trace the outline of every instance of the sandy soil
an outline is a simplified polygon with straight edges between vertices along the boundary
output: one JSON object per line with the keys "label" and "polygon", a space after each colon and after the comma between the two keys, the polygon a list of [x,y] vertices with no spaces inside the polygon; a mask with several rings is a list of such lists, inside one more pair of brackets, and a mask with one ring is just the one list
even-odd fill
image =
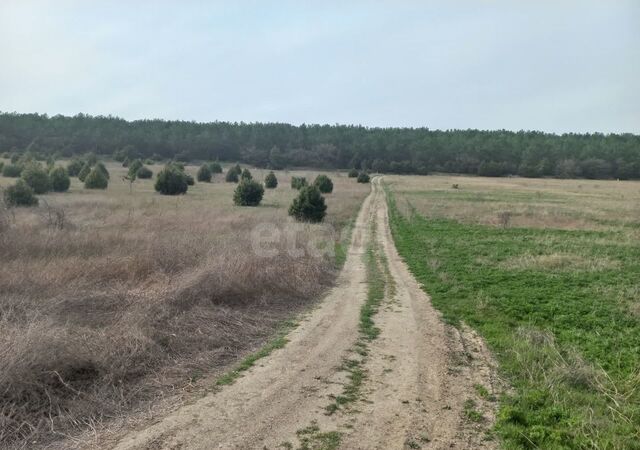
{"label": "sandy soil", "polygon": [[[492,448],[497,444],[486,437],[493,420],[495,404],[479,394],[477,385],[483,385],[491,394],[498,385],[492,360],[481,339],[467,329],[460,331],[445,325],[425,294],[396,252],[389,229],[387,208],[380,178],[374,178],[371,191],[358,216],[348,257],[337,283],[320,305],[290,335],[288,344],[260,362],[234,383],[177,410],[147,428],[132,431],[114,446],[119,449],[268,449],[301,447],[300,431],[312,425],[320,433],[341,432],[341,449],[459,448]],[[361,362],[366,374],[360,398],[355,404],[327,416],[325,408],[343,389],[348,373],[340,369],[345,358],[353,358],[353,348],[359,337],[359,311],[367,296],[366,271],[363,255],[370,238],[369,230],[372,223],[376,226],[375,236],[388,262],[391,289],[374,320],[382,332],[369,346],[369,353]],[[468,417],[469,399],[474,401],[473,409],[482,415],[482,419]],[[304,448],[330,448],[318,441],[313,441]]]}

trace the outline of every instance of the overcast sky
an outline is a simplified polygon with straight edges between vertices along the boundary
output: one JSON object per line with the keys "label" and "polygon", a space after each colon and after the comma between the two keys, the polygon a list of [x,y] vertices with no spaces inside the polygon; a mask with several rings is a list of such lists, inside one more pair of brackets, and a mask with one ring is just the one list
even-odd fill
{"label": "overcast sky", "polygon": [[640,132],[640,1],[480,1],[260,1],[72,1],[0,0],[0,110],[72,115],[79,112],[120,116],[128,119],[157,118],[208,121],[252,121],[361,124],[371,126],[425,126],[430,128],[533,129],[556,132]]}

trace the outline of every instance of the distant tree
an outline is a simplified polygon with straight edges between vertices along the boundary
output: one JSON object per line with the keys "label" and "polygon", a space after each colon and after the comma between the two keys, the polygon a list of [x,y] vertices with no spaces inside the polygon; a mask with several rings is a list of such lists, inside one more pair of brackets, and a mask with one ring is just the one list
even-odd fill
{"label": "distant tree", "polygon": [[[384,173],[388,172],[388,166],[387,162],[383,160],[378,158],[373,161],[371,165],[371,169],[375,172],[380,173]],[[357,175],[357,170],[356,172],[356,177]]]}
{"label": "distant tree", "polygon": [[35,194],[43,194],[51,190],[51,181],[47,172],[39,163],[32,162],[27,165],[22,172],[21,177],[33,190]]}
{"label": "distant tree", "polygon": [[580,166],[572,159],[566,159],[558,162],[558,163],[555,169],[555,175],[560,178],[576,178],[581,176],[582,174]]}
{"label": "distant tree", "polygon": [[318,188],[321,193],[331,193],[333,190],[333,183],[331,179],[327,176],[323,174],[318,175],[314,181],[314,185]]}
{"label": "distant tree", "polygon": [[38,204],[38,200],[35,196],[33,189],[22,179],[18,179],[14,185],[5,189],[4,194],[4,202],[9,207],[30,206],[34,206]]}
{"label": "distant tree", "polygon": [[188,174],[185,172],[183,172],[183,176],[188,186],[192,186],[195,185],[195,181],[194,177],[189,174]]}
{"label": "distant tree", "polygon": [[357,169],[353,168],[349,170],[348,175],[349,178],[356,178],[358,176],[359,172]]}
{"label": "distant tree", "polygon": [[231,168],[227,171],[225,178],[225,181],[237,183],[239,181],[239,177],[237,172]]}
{"label": "distant tree", "polygon": [[210,168],[208,164],[203,164],[199,169],[197,173],[197,180],[200,182],[211,182],[212,178],[212,173]]}
{"label": "distant tree", "polygon": [[152,178],[153,174],[152,170],[145,166],[138,168],[137,174],[137,178],[142,179],[148,179]]}
{"label": "distant tree", "polygon": [[49,175],[51,182],[51,187],[53,191],[58,192],[65,192],[69,190],[70,184],[70,179],[67,173],[67,170],[63,167],[59,166],[52,169]]}
{"label": "distant tree", "polygon": [[241,180],[251,180],[254,178],[249,170],[250,169],[245,168],[242,172],[240,176]]}
{"label": "distant tree", "polygon": [[137,173],[140,168],[143,167],[143,163],[140,159],[136,159],[132,161],[131,161],[128,166],[128,175],[131,176],[137,176]]}
{"label": "distant tree", "polygon": [[264,183],[266,188],[272,189],[277,187],[278,183],[278,181],[273,171],[270,171],[265,178]]}
{"label": "distant tree", "polygon": [[305,177],[299,177],[293,176],[291,179],[291,187],[294,189],[300,190],[302,188],[308,185],[308,183]]}
{"label": "distant tree", "polygon": [[85,179],[84,184],[85,189],[107,189],[109,180],[105,175],[103,171],[96,165],[90,172]]}
{"label": "distant tree", "polygon": [[222,173],[223,171],[221,165],[217,162],[210,162],[209,164],[208,162],[209,170],[210,170],[212,174]]}
{"label": "distant tree", "polygon": [[507,173],[506,167],[501,163],[493,161],[483,161],[478,167],[478,176],[495,177],[500,177],[506,175]]}
{"label": "distant tree", "polygon": [[243,178],[234,191],[234,203],[239,206],[258,206],[262,199],[264,194],[264,187],[259,183],[251,179]]}
{"label": "distant tree", "polygon": [[158,174],[155,185],[155,190],[164,195],[176,195],[185,194],[188,189],[188,184],[183,172],[174,165],[167,165]]}
{"label": "distant tree", "polygon": [[0,172],[1,174],[4,168],[4,162],[0,161]]}
{"label": "distant tree", "polygon": [[365,172],[361,172],[358,174],[357,181],[359,183],[369,183],[370,181],[370,176]]}
{"label": "distant tree", "polygon": [[99,162],[95,164],[95,168],[108,180],[110,179],[110,175],[106,167],[102,162]]}
{"label": "distant tree", "polygon": [[277,146],[273,146],[270,151],[269,156],[269,166],[273,169],[277,170],[285,168],[285,159],[283,154],[281,150]]}
{"label": "distant tree", "polygon": [[92,167],[97,164],[98,160],[98,159],[97,155],[93,152],[88,152],[90,153],[86,153],[84,158],[87,163]]}
{"label": "distant tree", "polygon": [[604,160],[595,158],[590,158],[581,162],[580,166],[582,174],[585,178],[592,179],[597,179],[610,178],[612,175],[612,168],[610,163]]}
{"label": "distant tree", "polygon": [[86,163],[85,163],[81,170],[78,174],[78,179],[82,182],[84,182],[91,171],[91,166],[88,162]]}
{"label": "distant tree", "polygon": [[289,209],[289,214],[299,221],[316,223],[321,221],[325,218],[327,208],[323,197],[317,187],[313,186],[305,186],[300,189],[300,193],[298,195],[293,201]]}
{"label": "distant tree", "polygon": [[529,178],[535,178],[540,177],[541,173],[540,170],[539,165],[529,162],[524,162],[519,165],[518,171],[518,175]]}
{"label": "distant tree", "polygon": [[2,173],[4,177],[15,178],[16,178],[20,177],[23,169],[22,166],[15,164],[8,164],[3,167]]}
{"label": "distant tree", "polygon": [[76,158],[74,158],[68,163],[67,168],[67,172],[70,177],[77,177],[82,169],[84,165],[84,163],[80,160]]}

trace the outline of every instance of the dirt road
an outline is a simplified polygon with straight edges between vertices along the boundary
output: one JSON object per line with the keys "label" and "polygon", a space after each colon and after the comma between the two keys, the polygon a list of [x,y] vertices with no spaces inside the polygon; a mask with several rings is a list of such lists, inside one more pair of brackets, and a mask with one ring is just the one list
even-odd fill
{"label": "dirt road", "polygon": [[[494,384],[491,359],[481,340],[469,331],[462,332],[444,325],[425,294],[399,257],[391,239],[386,202],[380,178],[374,178],[371,191],[358,216],[348,256],[335,288],[331,290],[318,309],[314,310],[290,335],[288,344],[261,361],[233,384],[179,409],[148,428],[132,431],[117,444],[116,449],[262,449],[291,448],[313,449],[492,448],[496,444],[485,435],[493,419],[493,403],[489,400]],[[354,357],[360,336],[360,310],[367,298],[367,269],[363,256],[372,238],[382,257],[387,280],[386,296],[373,321],[381,333],[367,345],[367,350]],[[345,369],[345,360],[359,363],[357,399],[329,414],[327,407],[355,382],[354,370]]]}

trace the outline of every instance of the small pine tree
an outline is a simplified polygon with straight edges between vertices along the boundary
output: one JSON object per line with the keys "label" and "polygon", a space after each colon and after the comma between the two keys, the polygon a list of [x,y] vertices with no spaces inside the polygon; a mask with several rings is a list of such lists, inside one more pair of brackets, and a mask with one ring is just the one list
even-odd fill
{"label": "small pine tree", "polygon": [[50,173],[51,185],[53,191],[58,192],[65,192],[69,190],[70,184],[70,179],[65,168],[59,166],[54,168]]}
{"label": "small pine tree", "polygon": [[266,188],[272,189],[277,187],[278,183],[278,181],[273,171],[270,171],[265,178],[264,183]]}
{"label": "small pine tree", "polygon": [[84,165],[82,161],[78,159],[73,159],[68,163],[67,168],[67,174],[71,177],[77,177]]}
{"label": "small pine tree", "polygon": [[38,200],[35,196],[33,189],[22,179],[18,179],[14,185],[7,188],[4,192],[4,198],[5,204],[9,207],[30,206],[34,206],[38,204]]}
{"label": "small pine tree", "polygon": [[241,173],[240,177],[242,181],[243,180],[251,180],[254,178],[249,170],[250,169],[245,168]]}
{"label": "small pine tree", "polygon": [[235,204],[239,206],[258,206],[263,198],[264,192],[264,187],[259,183],[254,180],[243,178],[235,189],[233,199]]}
{"label": "small pine tree", "polygon": [[365,172],[361,172],[358,174],[357,181],[359,183],[369,183],[370,181],[370,176]]}
{"label": "small pine tree", "polygon": [[143,167],[143,162],[139,159],[134,160],[134,161],[129,163],[128,168],[128,176],[129,178],[133,178],[137,177],[137,174],[139,170]]}
{"label": "small pine tree", "polygon": [[307,181],[305,177],[295,177],[295,176],[291,178],[291,186],[293,189],[297,189],[299,190],[304,187],[308,185]]}
{"label": "small pine tree", "polygon": [[221,173],[223,172],[221,165],[217,162],[210,162],[208,165],[210,170],[212,174]]}
{"label": "small pine tree", "polygon": [[78,179],[82,182],[84,182],[91,171],[91,166],[88,162],[86,163],[85,163],[81,170],[78,174]]}
{"label": "small pine tree", "polygon": [[173,165],[168,165],[159,172],[155,185],[155,190],[161,194],[166,195],[176,195],[185,194],[189,188],[183,172]]}
{"label": "small pine tree", "polygon": [[4,167],[2,171],[3,176],[11,178],[16,178],[20,177],[23,169],[22,166],[15,164],[9,164],[5,166]]}
{"label": "small pine tree", "polygon": [[211,182],[212,178],[212,173],[209,166],[207,164],[203,164],[199,169],[197,173],[197,180],[200,182]]}
{"label": "small pine tree", "polygon": [[101,162],[99,162],[95,164],[95,168],[102,173],[103,176],[108,180],[110,179],[110,175],[104,164]]}
{"label": "small pine tree", "polygon": [[293,201],[289,209],[289,214],[299,221],[316,223],[322,221],[326,214],[326,206],[324,198],[316,186],[306,186],[301,189],[299,195]]}
{"label": "small pine tree", "polygon": [[353,168],[348,172],[348,177],[351,178],[355,178],[357,177],[359,173],[357,169]]}
{"label": "small pine tree", "polygon": [[90,172],[85,178],[84,185],[86,189],[107,189],[109,180],[101,170],[96,166]]}
{"label": "small pine tree", "polygon": [[236,170],[232,166],[227,172],[225,177],[225,181],[237,183],[239,180],[239,176]]}
{"label": "small pine tree", "polygon": [[327,176],[323,174],[319,175],[318,175],[314,181],[314,185],[318,188],[321,193],[331,193],[333,190],[333,183],[331,179]]}
{"label": "small pine tree", "polygon": [[137,170],[137,178],[142,179],[148,179],[152,178],[153,174],[152,170],[145,166],[142,167]]}
{"label": "small pine tree", "polygon": [[35,194],[43,194],[51,190],[51,181],[47,172],[47,171],[42,168],[39,163],[34,162],[27,165],[22,172],[21,177],[33,190]]}

